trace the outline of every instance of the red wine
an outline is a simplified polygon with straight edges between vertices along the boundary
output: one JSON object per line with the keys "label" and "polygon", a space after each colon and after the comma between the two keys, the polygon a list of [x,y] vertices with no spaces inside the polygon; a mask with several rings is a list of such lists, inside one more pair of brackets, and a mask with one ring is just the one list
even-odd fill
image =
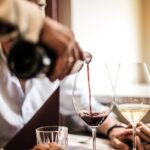
{"label": "red wine", "polygon": [[91,106],[92,102],[91,90],[90,75],[90,66],[88,62],[87,64],[87,78],[88,82],[89,98],[89,112],[84,111],[80,113],[79,114],[80,117],[90,126],[94,126],[98,127],[97,126],[102,124],[105,120],[109,114],[109,112],[107,111],[102,112],[102,113],[97,112],[93,112],[92,109],[92,104]]}
{"label": "red wine", "polygon": [[87,65],[87,77],[88,83],[89,97],[89,109],[91,114],[92,114],[92,110],[91,101],[91,91],[90,78],[90,71],[89,62]]}
{"label": "red wine", "polygon": [[83,112],[79,113],[79,116],[90,126],[97,126],[102,124],[105,120],[109,114],[109,111],[105,111],[107,112],[97,113],[99,112],[94,113],[93,111],[93,113],[89,112]]}

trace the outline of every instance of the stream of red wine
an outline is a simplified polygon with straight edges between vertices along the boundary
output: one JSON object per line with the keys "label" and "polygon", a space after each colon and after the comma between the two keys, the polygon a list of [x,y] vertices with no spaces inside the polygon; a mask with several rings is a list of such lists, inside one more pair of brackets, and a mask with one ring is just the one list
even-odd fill
{"label": "stream of red wine", "polygon": [[87,79],[88,77],[87,81],[88,79],[88,83],[89,97],[89,106],[90,114],[92,114],[92,110],[91,101],[91,90],[90,77],[90,67],[88,62],[87,67]]}
{"label": "stream of red wine", "polygon": [[80,113],[79,114],[80,117],[90,126],[97,126],[101,124],[102,124],[109,114],[109,111],[104,111],[100,113],[101,112],[92,112],[92,105],[91,94],[91,90],[90,75],[90,67],[88,62],[87,67],[87,78],[88,82],[89,98],[89,112],[87,111],[83,111]]}

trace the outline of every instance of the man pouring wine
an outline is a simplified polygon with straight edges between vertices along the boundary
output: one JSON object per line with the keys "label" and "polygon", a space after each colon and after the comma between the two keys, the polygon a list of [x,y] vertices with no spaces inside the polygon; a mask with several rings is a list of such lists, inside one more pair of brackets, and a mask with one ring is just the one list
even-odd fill
{"label": "man pouring wine", "polygon": [[[21,80],[14,76],[10,73],[6,61],[6,57],[9,52],[14,37],[14,35],[12,39],[6,40],[2,43],[0,64],[0,68],[1,72],[0,77],[1,81],[0,88],[1,89],[0,94],[0,134],[0,147],[4,147],[23,127],[32,117],[35,113],[40,107],[59,85],[58,80],[54,82],[50,82],[47,78],[42,78],[32,79],[25,81]],[[71,31],[67,28],[57,23],[51,19],[45,18],[45,25],[43,29],[45,31],[41,39],[47,44],[51,47],[51,43],[49,43],[49,32],[55,33],[52,39],[53,39],[52,45],[57,47],[60,51],[58,51],[58,57],[54,73],[51,77],[52,80],[58,79],[62,79],[68,75],[77,59],[84,60],[84,55],[82,51],[79,46],[75,44],[75,46],[71,52],[70,50],[68,55],[66,56],[64,52],[61,51],[61,49],[67,50],[68,45],[69,41],[75,39]],[[109,116],[97,131],[105,135],[110,138],[112,145],[116,148],[124,150],[129,150],[128,144],[124,144],[126,140],[131,139],[132,130],[124,127],[114,116]],[[29,0],[39,5],[42,14],[44,14],[44,9],[46,5],[46,0]],[[61,107],[64,106],[67,108],[71,106],[65,106],[70,101],[70,96],[67,98],[63,98],[66,96],[64,91],[60,93],[62,93]],[[70,88],[70,80],[69,78],[63,81],[60,89],[64,90]],[[144,150],[142,145],[139,137],[137,137],[137,146],[139,150]],[[75,60],[69,61],[69,65],[65,58],[70,58],[70,56]],[[33,149],[44,149],[44,145],[39,148],[39,144]],[[63,73],[61,72],[64,68],[65,70]],[[36,101],[35,98],[35,94],[36,96]],[[64,110],[63,108],[60,109]]]}

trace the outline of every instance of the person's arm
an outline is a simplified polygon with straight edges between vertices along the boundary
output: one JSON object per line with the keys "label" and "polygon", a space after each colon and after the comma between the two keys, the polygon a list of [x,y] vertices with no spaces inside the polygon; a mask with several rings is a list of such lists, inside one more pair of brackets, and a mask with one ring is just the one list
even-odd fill
{"label": "person's arm", "polygon": [[[110,140],[112,146],[118,149],[124,150],[128,150],[130,149],[130,145],[128,145],[128,143],[132,143],[132,134],[133,132],[131,128],[127,128],[127,126],[125,124],[121,123],[116,119],[118,118],[112,117],[108,117],[101,126],[98,127],[98,131],[102,133],[107,136]],[[136,139],[137,147],[138,149],[143,150],[143,148],[141,140],[138,135]]]}
{"label": "person's arm", "polygon": [[119,130],[119,127],[122,131],[122,129],[127,127],[128,126],[124,124],[120,122],[119,122],[115,116],[108,116],[108,118],[98,127],[98,131],[103,134],[109,137],[108,133],[109,134],[110,134],[114,128],[118,128]]}
{"label": "person's arm", "polygon": [[[85,58],[84,52],[81,49],[78,43],[77,43],[71,30],[65,26],[57,22],[52,19],[47,17],[43,17],[39,9],[39,7],[32,3],[24,0],[5,0],[7,1],[3,0],[0,3],[0,24],[2,20],[3,21],[10,24],[11,25],[16,26],[16,28],[21,36],[21,38],[25,39],[27,41],[35,43],[40,42],[44,44],[51,49],[52,48],[53,48],[56,55],[55,65],[53,71],[49,77],[51,81],[58,79],[62,80],[65,77],[69,74],[72,73],[72,70],[78,71],[78,69],[80,69],[81,65],[79,62],[79,68],[78,67],[78,62],[83,61]],[[3,37],[1,33],[0,34],[0,38],[3,39],[12,38],[10,34],[9,33],[7,37],[3,32]],[[6,14],[11,14],[8,18]],[[9,48],[6,53],[9,53]]]}

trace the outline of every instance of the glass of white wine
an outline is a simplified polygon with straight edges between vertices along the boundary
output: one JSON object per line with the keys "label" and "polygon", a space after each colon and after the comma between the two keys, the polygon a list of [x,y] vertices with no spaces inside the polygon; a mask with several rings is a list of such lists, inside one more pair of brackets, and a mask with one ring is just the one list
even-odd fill
{"label": "glass of white wine", "polygon": [[117,107],[120,112],[128,121],[132,126],[133,130],[133,150],[136,150],[136,126],[138,122],[142,120],[145,115],[146,115],[150,108],[150,75],[148,71],[148,67],[147,67],[146,63],[142,62],[138,62],[136,63],[125,63],[119,64],[117,75],[115,83],[115,102]]}

